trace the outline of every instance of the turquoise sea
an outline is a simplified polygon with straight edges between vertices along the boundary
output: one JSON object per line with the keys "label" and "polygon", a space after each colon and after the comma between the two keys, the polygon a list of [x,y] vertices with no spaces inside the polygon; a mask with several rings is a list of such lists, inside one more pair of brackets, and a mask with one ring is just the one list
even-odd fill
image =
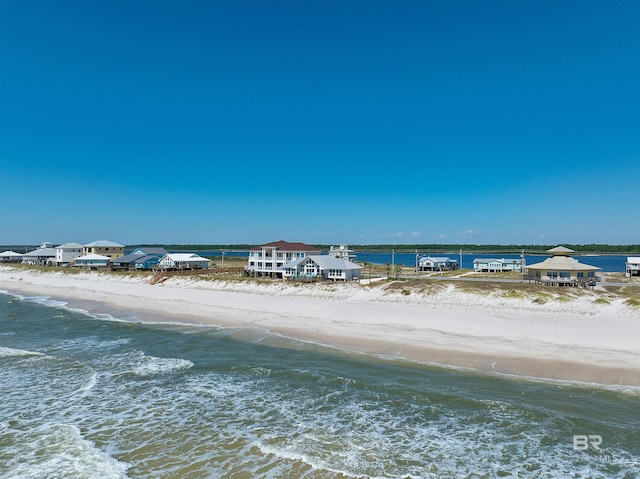
{"label": "turquoise sea", "polygon": [[259,331],[161,323],[139,323],[134,314],[105,311],[90,313],[53,300],[0,293],[0,477],[5,479],[46,478],[404,478],[638,478],[640,469],[640,393],[634,388],[604,388],[507,378],[344,352]]}

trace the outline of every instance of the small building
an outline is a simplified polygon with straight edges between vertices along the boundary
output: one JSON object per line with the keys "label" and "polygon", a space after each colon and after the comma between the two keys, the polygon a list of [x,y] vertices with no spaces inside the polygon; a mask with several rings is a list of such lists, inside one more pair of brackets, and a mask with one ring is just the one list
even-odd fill
{"label": "small building", "polygon": [[281,268],[286,264],[290,263],[298,259],[311,255],[320,255],[320,250],[312,246],[303,243],[293,242],[288,242],[281,240],[252,248],[249,252],[248,264],[245,268],[245,275],[255,277],[282,277],[283,272]]}
{"label": "small building", "polygon": [[626,268],[626,275],[629,276],[640,275],[640,257],[627,257]]}
{"label": "small building", "polygon": [[350,249],[348,245],[343,244],[338,246],[330,246],[329,255],[338,258],[342,258],[347,260],[351,262],[356,262],[356,255],[354,250]]}
{"label": "small building", "polygon": [[73,260],[72,265],[78,267],[95,268],[104,267],[108,266],[111,260],[108,256],[101,255],[97,254],[89,254],[78,257]]}
{"label": "small building", "polygon": [[514,271],[521,272],[522,270],[523,263],[522,259],[509,259],[477,258],[473,260],[474,271],[479,272],[503,272]]}
{"label": "small building", "polygon": [[1,253],[0,254],[0,263],[18,263],[22,262],[23,256],[22,254],[9,250]]}
{"label": "small building", "polygon": [[457,260],[453,260],[448,257],[438,257],[424,256],[419,258],[418,263],[418,271],[443,271],[456,269],[458,268],[458,264]]}
{"label": "small building", "polygon": [[83,251],[83,245],[78,243],[66,243],[56,247],[56,259],[55,259],[57,266],[68,266],[76,258],[81,256]]}
{"label": "small building", "polygon": [[22,255],[22,263],[32,265],[48,265],[55,264],[56,256],[56,250],[53,246],[53,244],[48,242],[44,242],[38,249],[28,252]]}
{"label": "small building", "polygon": [[281,267],[283,278],[288,280],[311,281],[318,279],[347,281],[359,279],[361,275],[362,266],[343,258],[339,258],[329,255],[311,255],[300,258]]}
{"label": "small building", "polygon": [[583,264],[570,256],[574,251],[562,246],[558,246],[547,251],[553,255],[542,262],[526,266],[526,279],[547,285],[588,286],[593,286],[601,279],[595,274],[601,269],[590,265]]}
{"label": "small building", "polygon": [[158,265],[161,269],[175,270],[182,270],[205,269],[209,268],[210,260],[193,253],[174,253],[165,255],[159,260]]}
{"label": "small building", "polygon": [[98,240],[91,243],[85,244],[83,247],[83,255],[96,254],[106,256],[113,260],[124,256],[124,246],[114,242],[102,240]]}

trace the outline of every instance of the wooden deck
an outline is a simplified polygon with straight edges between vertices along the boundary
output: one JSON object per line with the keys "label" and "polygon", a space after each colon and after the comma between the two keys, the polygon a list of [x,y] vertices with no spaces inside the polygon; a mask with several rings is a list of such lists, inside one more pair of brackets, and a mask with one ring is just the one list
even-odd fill
{"label": "wooden deck", "polygon": [[534,282],[537,284],[542,284],[548,286],[561,286],[578,287],[591,288],[595,287],[596,283],[600,281],[600,277],[597,276],[584,278],[574,278],[554,277],[530,275],[525,275],[523,279],[529,281],[529,283]]}

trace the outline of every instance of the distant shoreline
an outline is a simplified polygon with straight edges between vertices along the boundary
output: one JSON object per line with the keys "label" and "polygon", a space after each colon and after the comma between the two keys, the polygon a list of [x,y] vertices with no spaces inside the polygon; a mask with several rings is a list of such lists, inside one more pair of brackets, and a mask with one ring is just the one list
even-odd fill
{"label": "distant shoreline", "polygon": [[[349,244],[350,248],[362,253],[389,253],[393,251],[399,254],[408,254],[417,252],[426,253],[459,254],[461,248],[464,254],[520,254],[523,250],[530,255],[547,255],[547,251],[558,245],[493,245],[471,244],[381,244],[377,245],[365,244]],[[240,250],[247,251],[259,245],[255,244],[151,244],[143,243],[124,246],[126,250],[132,250],[139,247],[162,247],[172,252]],[[575,255],[580,256],[589,254],[600,255],[640,255],[640,244],[619,245],[603,244],[562,244],[575,251]],[[16,245],[0,245],[0,251],[16,249],[25,250],[35,249],[39,245],[31,244],[20,244]],[[328,251],[332,244],[311,244],[311,246]]]}
{"label": "distant shoreline", "polygon": [[20,294],[43,296],[74,302],[101,303],[118,310],[138,313],[139,319],[164,318],[168,321],[214,325],[224,327],[258,328],[294,338],[343,349],[427,363],[474,369],[480,371],[543,379],[574,381],[607,385],[640,386],[640,313],[638,309],[625,306],[621,299],[603,303],[591,292],[582,292],[579,296],[541,302],[502,293],[468,293],[450,284],[431,284],[431,291],[409,291],[354,284],[324,284],[295,286],[278,281],[258,283],[254,282],[202,281],[186,278],[172,278],[163,285],[150,285],[141,277],[125,277],[96,273],[63,274],[31,271],[0,267],[0,289]]}

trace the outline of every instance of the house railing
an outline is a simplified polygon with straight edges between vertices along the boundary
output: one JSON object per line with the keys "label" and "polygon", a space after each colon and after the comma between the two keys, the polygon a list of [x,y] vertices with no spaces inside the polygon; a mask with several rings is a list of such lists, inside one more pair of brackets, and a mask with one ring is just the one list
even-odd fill
{"label": "house railing", "polygon": [[558,276],[538,275],[530,273],[523,275],[523,280],[526,280],[530,282],[535,282],[539,284],[552,285],[580,286],[582,287],[591,286],[589,287],[595,286],[596,283],[601,281],[601,277],[596,275],[585,277]]}

